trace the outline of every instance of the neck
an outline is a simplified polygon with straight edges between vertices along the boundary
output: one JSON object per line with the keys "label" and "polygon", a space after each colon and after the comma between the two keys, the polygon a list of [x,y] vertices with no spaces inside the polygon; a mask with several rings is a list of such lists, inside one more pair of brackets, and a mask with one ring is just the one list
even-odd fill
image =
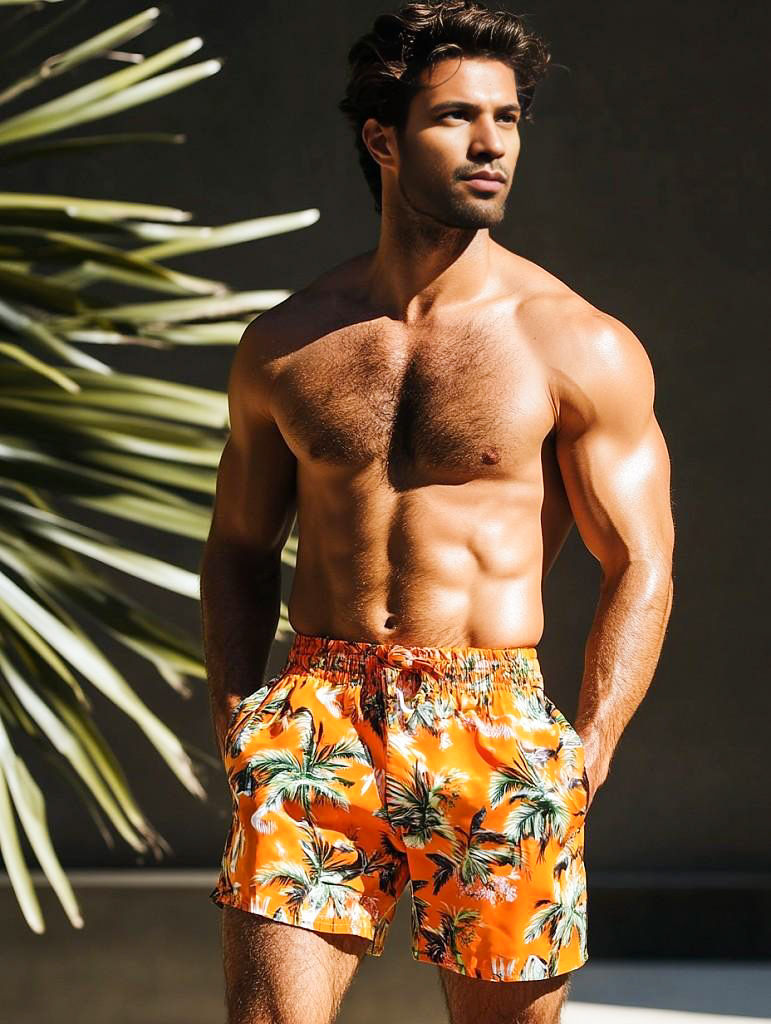
{"label": "neck", "polygon": [[391,211],[384,205],[378,246],[373,255],[368,274],[369,291],[373,300],[395,318],[412,324],[430,313],[440,312],[443,308],[477,299],[490,283],[494,247],[498,246],[490,237],[488,229],[449,228],[432,219],[409,212],[402,207],[397,211]]}

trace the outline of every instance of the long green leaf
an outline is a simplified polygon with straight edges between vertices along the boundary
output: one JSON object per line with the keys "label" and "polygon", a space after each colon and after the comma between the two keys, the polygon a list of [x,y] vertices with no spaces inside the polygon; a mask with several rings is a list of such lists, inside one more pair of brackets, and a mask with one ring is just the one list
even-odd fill
{"label": "long green leaf", "polygon": [[179,224],[164,223],[156,221],[131,220],[121,225],[121,229],[130,235],[149,241],[162,241],[176,238],[197,237],[206,238],[211,228],[205,225]]}
{"label": "long green leaf", "polygon": [[49,75],[72,69],[85,61],[103,55],[127,41],[138,36],[152,26],[160,14],[160,9],[154,6],[140,13],[122,21],[76,45],[52,56],[42,63],[48,68]]}
{"label": "long green leaf", "polygon": [[[113,826],[130,847],[139,853],[164,851],[171,852],[166,840],[147,822],[129,788],[125,775],[119,768],[111,751],[103,737],[94,728],[91,719],[68,706],[57,695],[52,694],[50,699],[54,709],[76,737],[106,783],[103,799],[97,801],[104,810]],[[109,843],[109,836],[104,837]]]}
{"label": "long green leaf", "polygon": [[[182,509],[197,508],[184,497],[166,488],[149,483],[146,474],[140,471],[133,477],[124,473],[95,469],[83,463],[58,458],[47,452],[43,452],[20,443],[11,443],[0,438],[0,480],[7,487],[23,485],[36,487],[65,496],[72,500],[91,495],[115,494],[127,497],[137,495],[166,506]],[[157,477],[172,486],[184,486],[186,482],[191,489],[213,494],[213,489],[204,489],[197,478],[177,477],[174,481],[166,480],[159,471]],[[213,473],[207,473],[207,479],[213,484]],[[152,464],[160,469],[163,464]]]}
{"label": "long green leaf", "polygon": [[38,934],[45,933],[45,928],[41,908],[24,858],[13,811],[6,778],[6,764],[17,757],[12,749],[0,715],[0,854],[7,871],[10,882],[23,915],[31,930]]}
{"label": "long green leaf", "polygon": [[55,54],[44,60],[38,69],[31,74],[12,84],[0,94],[0,104],[14,99],[23,92],[70,70],[87,60],[101,56],[144,31],[154,22],[160,12],[155,6],[114,26],[83,42],[60,53]]}
{"label": "long green leaf", "polygon": [[104,99],[67,112],[51,114],[28,123],[9,127],[7,123],[0,123],[0,145],[18,141],[61,130],[70,126],[100,119],[164,96],[216,74],[222,67],[222,62],[214,58],[159,75],[109,96]]}
{"label": "long green leaf", "polygon": [[67,548],[81,553],[152,584],[182,595],[197,599],[200,592],[199,575],[157,558],[124,548],[112,543],[103,533],[69,520],[63,516],[33,507],[17,500],[0,495],[0,509],[5,511],[6,516],[13,515],[19,528],[35,533]]}
{"label": "long green leaf", "polygon": [[[56,15],[52,15],[35,29],[26,31],[22,39],[11,46],[5,46],[3,53],[4,57],[9,60],[11,56],[15,56],[37,43],[66,22],[83,7],[87,0],[71,0],[70,4]],[[60,0],[49,0],[49,2],[60,2]]]}
{"label": "long green leaf", "polygon": [[84,461],[91,464],[105,466],[112,470],[121,470],[134,474],[139,478],[149,481],[161,482],[173,486],[209,495],[215,495],[216,475],[212,470],[185,465],[182,461],[176,463],[147,456],[136,456],[111,450],[103,451],[92,448],[81,448],[79,455]]}
{"label": "long green leaf", "polygon": [[91,706],[76,678],[52,647],[36,632],[23,619],[8,603],[0,600],[0,615],[5,618],[10,629],[15,631],[41,661],[48,664],[72,691],[76,698],[83,706],[85,710],[91,710]]}
{"label": "long green leaf", "polygon": [[44,324],[34,319],[19,309],[0,300],[0,323],[51,352],[56,353],[68,363],[102,374],[112,374],[112,367],[84,353],[63,341]]}
{"label": "long green leaf", "polygon": [[93,409],[107,409],[146,414],[152,416],[220,430],[227,426],[227,399],[224,393],[196,386],[135,375],[116,373],[106,377],[75,369],[69,371],[69,377],[78,385],[80,401],[76,403],[59,391],[39,386],[13,367],[0,365],[0,383],[12,390],[17,399],[43,399],[67,405],[76,404]]}
{"label": "long green leaf", "polygon": [[77,110],[83,110],[88,106],[153,75],[167,67],[185,59],[199,50],[203,42],[199,36],[175,44],[150,58],[144,58],[138,63],[105,76],[45,103],[0,122],[0,132],[9,129],[26,128],[55,115],[69,114]]}
{"label": "long green leaf", "polygon": [[197,598],[200,591],[199,575],[157,558],[114,545],[98,542],[57,527],[40,525],[35,530],[47,538],[139,579],[183,596]]}
{"label": "long green leaf", "polygon": [[70,500],[78,506],[94,509],[102,513],[120,518],[132,523],[143,523],[157,530],[162,530],[183,537],[200,541],[205,541],[208,535],[211,519],[211,509],[189,505],[185,508],[171,507],[167,504],[141,497],[123,494],[113,494],[100,496],[74,497]]}
{"label": "long green leaf", "polygon": [[[134,252],[128,252],[117,247],[83,237],[74,233],[31,227],[0,227],[0,243],[5,239],[12,240],[23,255],[39,260],[52,260],[72,262],[85,260],[133,272],[122,280],[135,286],[152,287],[156,278],[169,283],[181,290],[206,293],[216,290],[226,290],[222,282],[210,281],[176,271]],[[66,275],[78,272],[69,270],[57,275],[49,275],[44,279],[50,284],[57,284],[71,287]],[[98,276],[91,274],[90,279],[97,280]],[[83,268],[89,263],[80,263]]]}
{"label": "long green leaf", "polygon": [[[135,829],[98,770],[99,763],[108,767],[107,777],[113,785],[123,786],[122,781],[112,773],[104,759],[90,756],[95,750],[94,738],[85,731],[70,728],[79,718],[71,712],[61,717],[39,695],[15,669],[13,665],[0,653],[0,664],[5,678],[28,713],[59,755],[67,759],[81,778],[99,806],[104,810],[123,838],[138,852],[145,852],[147,848],[142,832]],[[52,694],[52,704],[59,709],[65,709],[65,705]],[[104,739],[97,734],[97,741],[104,747]],[[93,742],[82,742],[89,739]]]}
{"label": "long green leaf", "polygon": [[[273,289],[232,293],[226,296],[128,304],[104,308],[94,312],[82,314],[81,319],[94,318],[105,318],[128,321],[133,324],[182,322],[195,319],[227,316],[246,311],[264,311],[283,301],[291,295],[290,291]],[[70,324],[63,317],[53,320],[54,325],[66,329]]]}
{"label": "long green leaf", "polygon": [[77,197],[41,194],[0,192],[0,211],[57,210],[74,217],[81,217],[99,221],[109,221],[135,217],[161,221],[178,222],[189,220],[192,216],[188,211],[164,206],[113,200],[102,200]]}
{"label": "long green leaf", "polygon": [[21,274],[5,269],[0,269],[0,292],[11,299],[19,299],[26,303],[32,304],[43,310],[78,314],[87,312],[87,307],[73,290],[59,285],[52,285],[42,276],[32,273]]}
{"label": "long green leaf", "polygon": [[194,252],[223,247],[301,229],[317,222],[320,216],[320,210],[312,208],[294,213],[257,218],[233,223],[216,228],[211,228],[205,236],[178,238],[136,250],[134,254],[150,260],[157,260]]}
{"label": "long green leaf", "polygon": [[[227,288],[222,282],[200,278],[166,269],[166,273],[159,275],[149,274],[145,270],[137,271],[125,269],[89,258],[76,267],[48,277],[48,282],[81,291],[97,282],[110,281],[129,288],[141,288],[151,291],[175,295],[204,294],[204,295],[227,293]],[[159,340],[158,347],[163,347]]]}
{"label": "long green leaf", "polygon": [[80,388],[78,384],[59,369],[50,365],[39,359],[17,345],[0,341],[0,353],[24,365],[34,372],[45,377],[61,388],[69,392],[79,392]]}
{"label": "long green leaf", "polygon": [[[2,722],[0,722],[0,771],[3,775],[25,833],[35,855],[73,926],[81,929],[84,923],[73,891],[53,848],[47,822],[44,797],[39,787],[31,775],[25,763],[14,751]],[[9,664],[0,651],[0,664],[7,673]]]}
{"label": "long green leaf", "polygon": [[180,327],[166,328],[151,323],[143,325],[141,334],[131,334],[117,331],[95,330],[60,330],[61,335],[71,341],[79,341],[95,344],[140,344],[157,342],[162,347],[181,345],[236,345],[242,337],[248,322],[238,321],[217,321],[219,322],[188,324]]}
{"label": "long green leaf", "polygon": [[24,429],[29,436],[45,437],[53,425],[59,430],[59,444],[70,434],[73,438],[81,434],[97,439],[105,446],[114,446],[140,453],[177,458],[201,465],[218,465],[224,441],[213,438],[183,424],[164,423],[159,420],[128,414],[113,413],[108,415],[101,411],[73,403],[66,409],[64,403],[38,402],[8,398],[0,394],[0,424],[13,421],[15,430]]}
{"label": "long green leaf", "polygon": [[[109,788],[109,798],[102,805],[119,834],[139,853],[150,849],[155,855],[172,852],[165,840],[151,827],[142,814],[129,788],[127,779],[114,754],[84,708],[74,701],[75,695],[68,689],[62,690],[59,677],[42,666],[43,671],[37,671],[26,650],[12,634],[10,638],[20,659],[34,674],[45,678],[46,695],[55,711],[78,739]],[[83,793],[99,825],[98,809],[90,798],[87,788]],[[99,583],[96,577],[83,575],[84,582]],[[103,831],[105,841],[111,845],[110,834]],[[0,600],[0,609],[7,610],[7,605]],[[32,560],[36,565],[39,560],[34,555]]]}
{"label": "long green leaf", "polygon": [[[54,591],[71,606],[82,610],[99,620],[104,629],[121,642],[152,662],[165,680],[182,696],[190,696],[191,691],[184,676],[204,679],[206,675],[199,639],[193,639],[175,627],[156,621],[125,593],[120,593],[98,573],[84,564],[71,572],[63,565],[56,545],[41,543],[29,545],[17,541],[13,547],[29,563],[36,578],[43,581],[48,593]],[[0,601],[0,608],[24,640],[30,644],[29,633],[18,627],[13,610]],[[49,657],[43,658],[62,676],[62,667],[60,662],[52,663]],[[70,676],[62,679],[69,686]],[[32,645],[37,654],[37,645]]]}
{"label": "long green leaf", "polygon": [[[204,799],[205,792],[193,772],[190,760],[176,736],[139,698],[129,686],[124,677],[85,635],[77,635],[33,598],[4,573],[0,571],[0,597],[14,606],[59,652],[93,684],[139,725],[185,788],[194,795]],[[0,559],[9,561],[8,551],[0,551]]]}

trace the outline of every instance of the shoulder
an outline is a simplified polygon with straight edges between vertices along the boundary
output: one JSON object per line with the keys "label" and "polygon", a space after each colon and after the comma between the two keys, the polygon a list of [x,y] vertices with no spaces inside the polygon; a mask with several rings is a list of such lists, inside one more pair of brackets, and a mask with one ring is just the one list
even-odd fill
{"label": "shoulder", "polygon": [[232,418],[235,412],[268,415],[274,384],[284,364],[291,354],[310,340],[315,312],[313,299],[308,296],[308,288],[289,295],[277,304],[262,312],[246,325],[237,344],[231,361],[228,382],[228,394]]}
{"label": "shoulder", "polygon": [[316,278],[260,314],[247,324],[236,347],[230,369],[229,389],[235,400],[265,408],[270,399],[276,380],[291,363],[294,356],[350,320],[350,293],[363,258],[355,257],[322,273]]}
{"label": "shoulder", "polygon": [[626,424],[629,428],[642,427],[651,415],[655,391],[655,380],[651,360],[642,342],[629,327],[617,318],[599,309],[556,279],[550,279],[541,290],[534,292],[521,303],[518,312],[518,328],[524,331],[543,366],[559,426],[570,424],[586,427],[595,419]]}
{"label": "shoulder", "polygon": [[282,357],[298,347],[324,335],[350,304],[356,291],[359,275],[369,255],[365,253],[346,260],[321,273],[302,288],[289,294],[286,298],[263,312],[248,324],[239,343],[256,360],[265,362]]}

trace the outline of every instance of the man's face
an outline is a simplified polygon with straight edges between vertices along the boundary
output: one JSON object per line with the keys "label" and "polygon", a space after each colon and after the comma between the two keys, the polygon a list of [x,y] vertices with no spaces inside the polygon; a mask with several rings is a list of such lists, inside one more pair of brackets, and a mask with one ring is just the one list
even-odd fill
{"label": "man's face", "polygon": [[[519,129],[520,109],[513,70],[498,60],[474,58],[446,58],[422,73],[420,81],[424,86],[412,100],[404,131],[396,136],[398,151],[397,180],[402,199],[416,211],[452,228],[485,228],[498,224],[503,218],[520,147]],[[504,181],[469,180],[477,172],[498,174]]]}

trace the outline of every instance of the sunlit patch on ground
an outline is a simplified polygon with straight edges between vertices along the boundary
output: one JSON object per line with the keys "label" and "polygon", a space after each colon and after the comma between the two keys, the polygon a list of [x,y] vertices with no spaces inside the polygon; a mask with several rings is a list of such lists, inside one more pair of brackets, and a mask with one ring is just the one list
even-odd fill
{"label": "sunlit patch on ground", "polygon": [[609,1005],[571,1001],[564,1009],[562,1015],[562,1024],[769,1024],[771,1018],[767,1017],[728,1016],[721,1014],[709,1014],[692,1012]]}

